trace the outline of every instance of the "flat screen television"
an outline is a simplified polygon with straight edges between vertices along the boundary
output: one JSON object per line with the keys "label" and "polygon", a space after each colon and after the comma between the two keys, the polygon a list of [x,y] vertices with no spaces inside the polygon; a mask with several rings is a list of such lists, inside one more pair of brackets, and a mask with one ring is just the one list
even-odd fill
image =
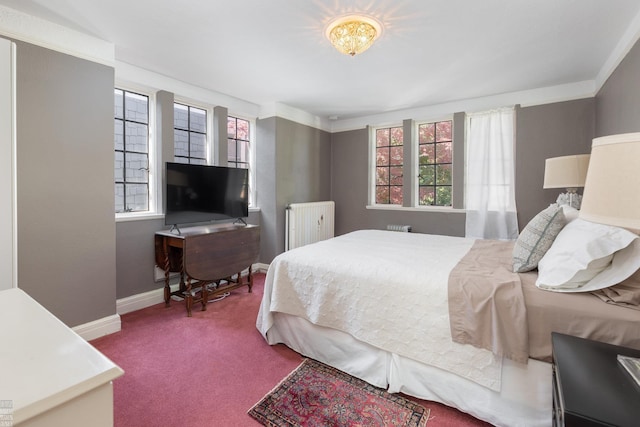
{"label": "flat screen television", "polygon": [[182,224],[218,221],[244,218],[248,216],[248,169],[217,166],[187,164],[167,162],[165,173],[166,186],[165,199],[165,224],[175,226]]}

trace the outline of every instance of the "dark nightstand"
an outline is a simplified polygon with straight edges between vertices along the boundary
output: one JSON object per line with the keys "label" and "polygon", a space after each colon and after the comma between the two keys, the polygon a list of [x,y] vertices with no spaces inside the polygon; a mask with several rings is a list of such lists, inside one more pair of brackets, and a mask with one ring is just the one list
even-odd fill
{"label": "dark nightstand", "polygon": [[640,425],[640,389],[617,361],[617,355],[621,354],[634,357],[640,357],[640,350],[631,349],[557,333],[552,333],[553,357],[553,426],[605,426],[636,427]]}

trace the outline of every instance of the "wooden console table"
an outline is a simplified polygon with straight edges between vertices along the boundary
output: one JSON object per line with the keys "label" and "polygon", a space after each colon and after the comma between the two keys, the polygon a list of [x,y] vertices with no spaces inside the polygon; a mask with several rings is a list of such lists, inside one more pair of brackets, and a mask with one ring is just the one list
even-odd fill
{"label": "wooden console table", "polygon": [[[210,298],[217,297],[239,287],[246,285],[251,293],[253,282],[251,265],[256,261],[259,254],[259,227],[254,225],[221,224],[220,225],[183,228],[180,233],[167,230],[155,232],[155,262],[165,273],[164,297],[166,306],[170,305],[171,296],[176,295],[185,299],[188,317],[191,317],[191,310],[193,303],[201,302],[203,312]],[[168,283],[171,272],[180,272],[180,282],[179,289],[172,292]],[[249,272],[246,282],[240,273],[247,268]],[[199,282],[195,288],[193,281]]]}

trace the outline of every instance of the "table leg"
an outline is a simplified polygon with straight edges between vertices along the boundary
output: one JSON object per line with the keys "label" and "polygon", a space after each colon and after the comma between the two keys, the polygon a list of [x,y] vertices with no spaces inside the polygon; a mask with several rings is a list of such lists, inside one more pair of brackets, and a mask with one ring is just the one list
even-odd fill
{"label": "table leg", "polygon": [[191,289],[191,278],[187,276],[186,286],[186,290],[184,294],[187,312],[188,317],[192,317],[192,315],[191,310],[193,301],[193,297]]}
{"label": "table leg", "polygon": [[202,306],[201,311],[206,311],[206,307],[208,302],[209,295],[208,294],[208,287],[209,283],[205,281],[201,281],[201,302]]}
{"label": "table leg", "polygon": [[165,307],[169,307],[170,305],[170,298],[171,294],[170,287],[170,267],[168,255],[165,251],[165,257],[164,274],[165,278],[164,293]]}

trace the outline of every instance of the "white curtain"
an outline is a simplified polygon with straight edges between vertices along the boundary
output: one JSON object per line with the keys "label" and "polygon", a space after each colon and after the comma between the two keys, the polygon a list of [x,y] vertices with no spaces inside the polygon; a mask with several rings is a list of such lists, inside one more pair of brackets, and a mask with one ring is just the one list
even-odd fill
{"label": "white curtain", "polygon": [[467,115],[466,122],[467,139],[466,144],[465,206],[466,212],[466,236],[474,238],[508,240],[517,239],[518,233],[515,198],[515,177],[514,132],[515,113],[513,107],[500,109],[471,114]]}

